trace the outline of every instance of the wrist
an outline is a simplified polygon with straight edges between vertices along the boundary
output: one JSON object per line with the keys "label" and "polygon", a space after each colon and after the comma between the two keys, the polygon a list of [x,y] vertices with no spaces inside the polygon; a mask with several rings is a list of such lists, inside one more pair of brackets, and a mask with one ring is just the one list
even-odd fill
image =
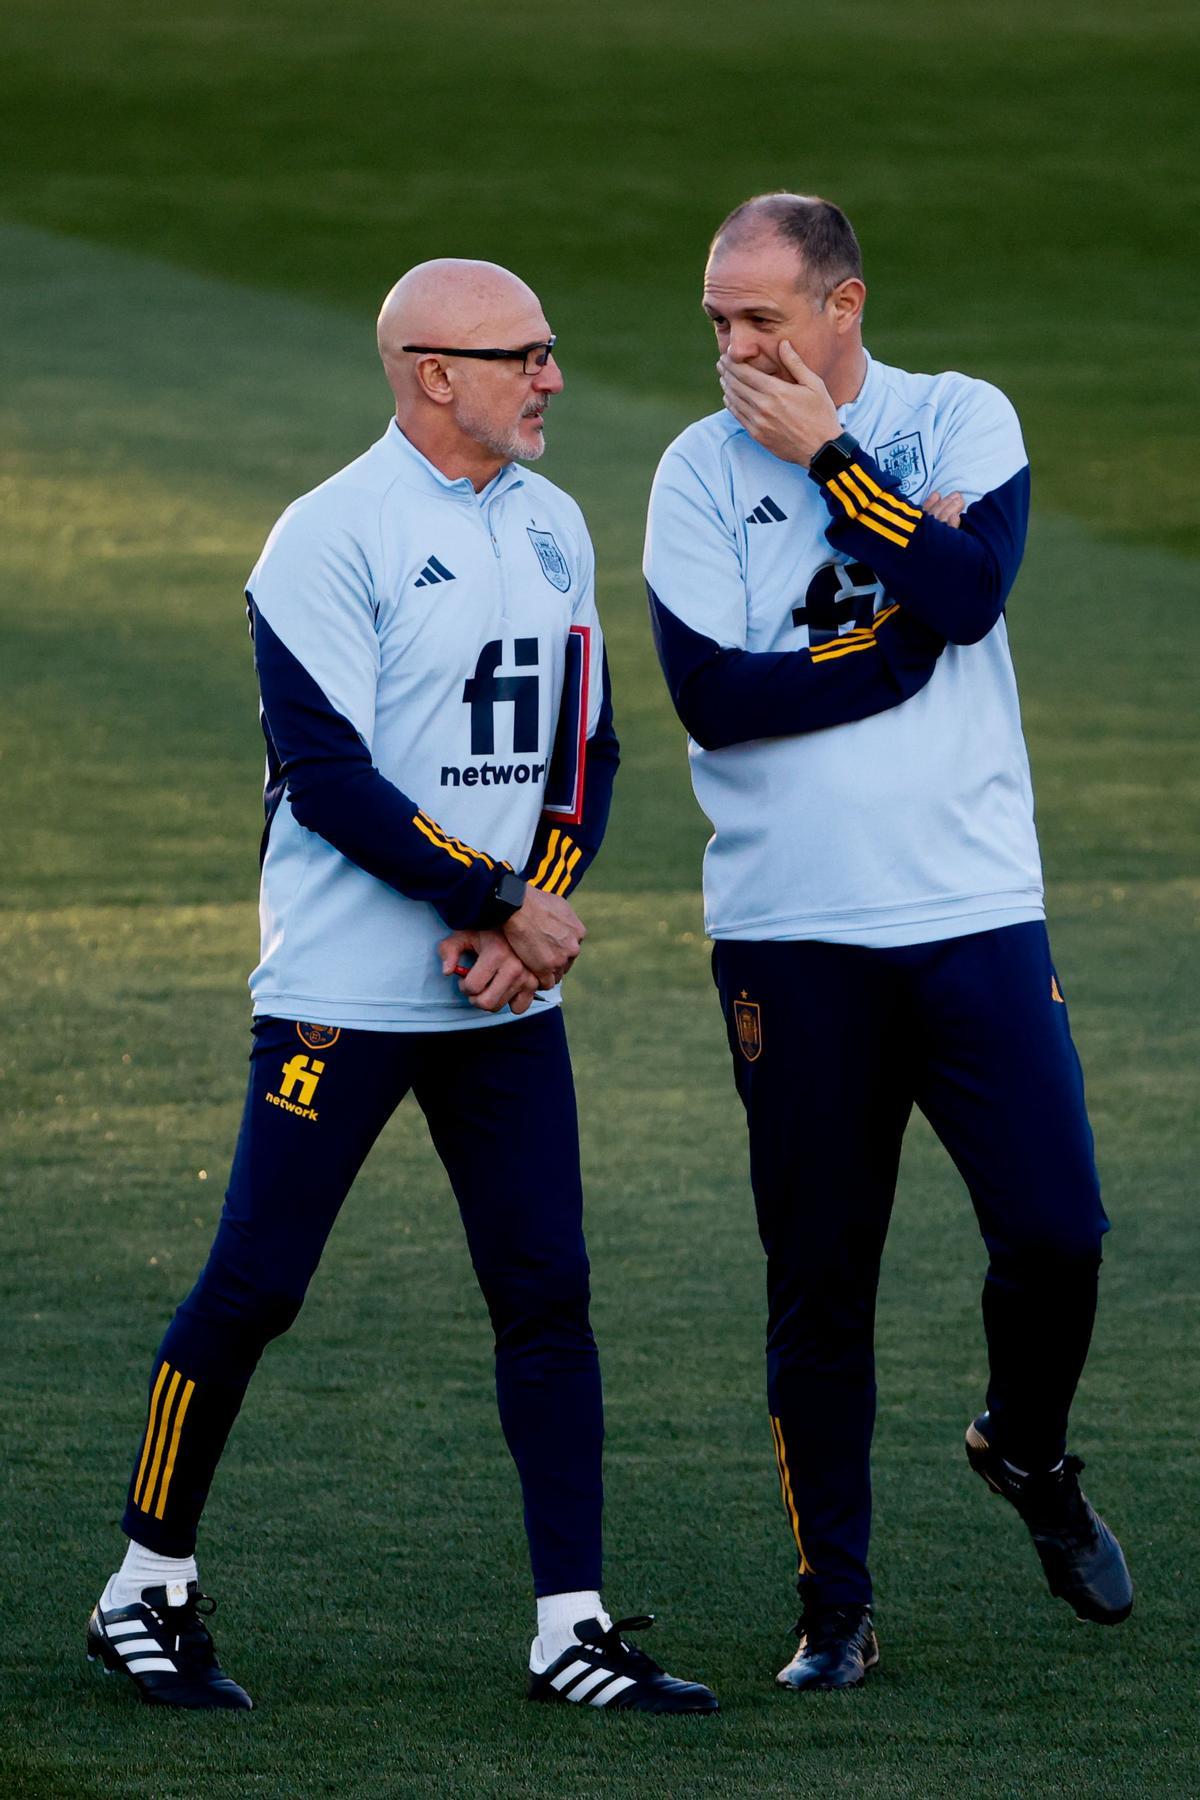
{"label": "wrist", "polygon": [[845,472],[860,453],[860,447],[856,439],[848,432],[842,432],[823,443],[815,452],[809,461],[809,473],[820,485],[825,485],[833,478]]}
{"label": "wrist", "polygon": [[483,929],[501,929],[525,902],[527,882],[507,867],[498,870],[490,892],[481,910],[477,923]]}

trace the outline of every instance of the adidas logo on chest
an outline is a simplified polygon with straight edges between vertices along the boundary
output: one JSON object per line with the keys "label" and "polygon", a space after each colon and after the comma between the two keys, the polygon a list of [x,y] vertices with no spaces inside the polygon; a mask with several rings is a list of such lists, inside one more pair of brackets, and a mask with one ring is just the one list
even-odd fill
{"label": "adidas logo on chest", "polygon": [[413,585],[418,588],[422,588],[453,581],[458,577],[434,555],[430,555]]}
{"label": "adidas logo on chest", "polygon": [[745,522],[749,525],[765,525],[786,522],[788,516],[769,495],[765,495],[746,517]]}

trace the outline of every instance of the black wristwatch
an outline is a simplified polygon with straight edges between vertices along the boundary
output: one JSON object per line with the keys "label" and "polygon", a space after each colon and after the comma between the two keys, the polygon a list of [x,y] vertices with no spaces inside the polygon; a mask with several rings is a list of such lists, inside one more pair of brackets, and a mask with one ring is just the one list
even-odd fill
{"label": "black wristwatch", "polygon": [[844,432],[821,446],[811,458],[809,468],[814,478],[823,483],[846,471],[860,452],[860,445],[850,433]]}
{"label": "black wristwatch", "polygon": [[499,870],[492,892],[481,911],[478,923],[482,928],[493,928],[501,926],[519,910],[525,900],[527,884],[525,880],[507,868]]}

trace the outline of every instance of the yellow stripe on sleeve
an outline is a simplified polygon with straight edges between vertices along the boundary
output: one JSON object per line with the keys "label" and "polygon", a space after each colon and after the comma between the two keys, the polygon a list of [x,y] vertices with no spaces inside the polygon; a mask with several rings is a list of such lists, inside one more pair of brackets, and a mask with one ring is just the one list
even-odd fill
{"label": "yellow stripe on sleeve", "polygon": [[560,896],[564,896],[569,888],[571,878],[575,868],[582,856],[582,847],[577,847],[568,859],[562,879],[550,891]]}
{"label": "yellow stripe on sleeve", "polygon": [[859,651],[878,648],[874,634],[870,634],[867,638],[851,640],[838,640],[809,653],[812,661],[816,663],[832,660]]}
{"label": "yellow stripe on sleeve", "polygon": [[869,502],[869,494],[856,484],[848,471],[842,471],[838,478],[846,487],[854,498],[860,508],[866,507]]}
{"label": "yellow stripe on sleeve", "polygon": [[547,872],[556,859],[558,841],[561,834],[559,828],[554,828],[550,834],[545,854],[532,880],[532,885],[540,887]]}
{"label": "yellow stripe on sleeve", "polygon": [[194,1381],[189,1379],[185,1385],[178,1404],[166,1463],[154,1515],[159,1521],[163,1519],[170,1485],[175,1465],[183,1423],[195,1386]]}
{"label": "yellow stripe on sleeve", "polygon": [[495,864],[488,854],[469,845],[459,838],[443,832],[446,842],[475,859],[482,861],[488,869],[494,868]]}
{"label": "yellow stripe on sleeve", "polygon": [[828,491],[832,493],[852,520],[856,517],[856,507],[842,492],[838,484],[839,477],[834,477],[827,483]]}
{"label": "yellow stripe on sleeve", "polygon": [[875,520],[869,512],[864,512],[857,521],[877,534],[902,548],[907,547],[909,540],[906,536],[894,531]]}
{"label": "yellow stripe on sleeve", "polygon": [[902,517],[888,508],[879,501],[873,501],[869,509],[871,515],[897,527],[911,537],[916,528],[916,522]]}
{"label": "yellow stripe on sleeve", "polygon": [[181,1379],[181,1374],[177,1370],[172,1373],[165,1400],[153,1459],[146,1488],[140,1503],[141,1510],[149,1514],[162,1460],[172,1408]]}
{"label": "yellow stripe on sleeve", "polygon": [[143,1451],[134,1487],[134,1504],[140,1504],[141,1489],[150,1455],[157,1421],[157,1411],[163,1386],[170,1372],[169,1365],[164,1361],[160,1367],[151,1398]]}
{"label": "yellow stripe on sleeve", "polygon": [[881,488],[857,463],[851,465],[855,474],[875,497],[894,507],[899,511],[909,513],[917,522],[923,516],[921,510],[914,507],[904,499]]}
{"label": "yellow stripe on sleeve", "polygon": [[545,891],[549,893],[555,892],[557,884],[561,878],[568,857],[572,847],[573,841],[565,832],[562,836],[557,860],[543,885]]}
{"label": "yellow stripe on sleeve", "polygon": [[873,631],[877,630],[880,625],[896,613],[899,609],[899,603],[892,603],[875,616],[873,624]]}
{"label": "yellow stripe on sleeve", "polygon": [[454,848],[442,837],[426,823],[422,815],[418,814],[413,818],[413,824],[432,844],[465,866],[470,867],[472,859]]}

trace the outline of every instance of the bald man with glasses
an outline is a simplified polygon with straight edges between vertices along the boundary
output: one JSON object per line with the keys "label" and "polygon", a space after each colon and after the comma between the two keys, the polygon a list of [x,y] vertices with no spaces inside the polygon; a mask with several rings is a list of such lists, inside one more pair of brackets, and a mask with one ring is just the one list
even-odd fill
{"label": "bald man with glasses", "polygon": [[492,1323],[500,1420],[520,1477],[537,1606],[528,1698],[650,1712],[714,1712],[709,1688],[673,1678],[620,1635],[651,1620],[611,1621],[600,1600],[602,1388],[591,1325],[574,1089],[560,1006],[561,985],[587,935],[570,901],[603,838],[618,757],[588,531],[576,503],[527,467],[543,452],[545,410],[564,385],[540,301],[522,280],[493,264],[445,259],[415,267],[389,293],[378,320],[379,350],[395,400],[395,418],[367,453],[292,505],[277,523],[246,586],[267,754],[259,964],[250,979],[254,1016],[249,1087],[223,1213],[207,1265],[168,1328],[151,1370],[148,1409],[122,1522],[130,1544],[88,1624],[88,1656],[128,1675],[147,1702],[190,1709],[249,1708],[250,1697],[217,1665],[194,1558],[197,1527],[223,1448],[261,1354],[295,1319],[343,1200],[385,1122],[411,1089],[451,1181]]}

